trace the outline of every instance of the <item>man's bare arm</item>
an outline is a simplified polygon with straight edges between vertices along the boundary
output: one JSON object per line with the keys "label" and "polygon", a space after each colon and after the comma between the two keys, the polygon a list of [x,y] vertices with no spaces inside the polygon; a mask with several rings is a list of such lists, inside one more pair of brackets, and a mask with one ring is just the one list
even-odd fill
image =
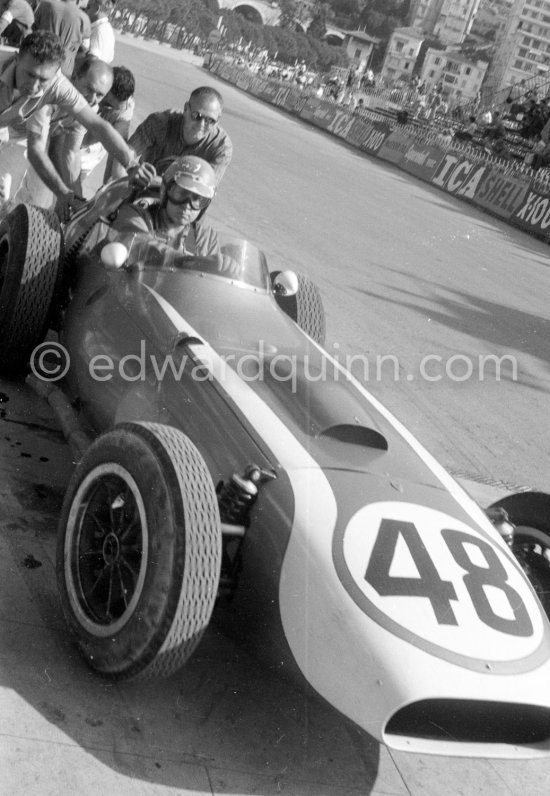
{"label": "man's bare arm", "polygon": [[101,142],[109,154],[110,154],[127,170],[134,162],[134,156],[132,151],[119,133],[107,122],[100,117],[88,106],[71,114],[93,135],[95,139]]}

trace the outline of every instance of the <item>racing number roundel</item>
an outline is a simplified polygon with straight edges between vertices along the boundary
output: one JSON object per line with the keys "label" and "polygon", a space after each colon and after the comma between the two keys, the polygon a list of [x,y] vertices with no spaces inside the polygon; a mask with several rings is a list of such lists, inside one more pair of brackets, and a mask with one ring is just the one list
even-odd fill
{"label": "racing number roundel", "polygon": [[372,504],[361,509],[351,518],[344,532],[343,555],[347,569],[359,591],[376,612],[407,631],[427,641],[458,653],[480,659],[507,660],[516,655],[528,655],[540,642],[543,630],[540,609],[521,573],[503,550],[480,532],[444,513],[414,504],[388,502]]}

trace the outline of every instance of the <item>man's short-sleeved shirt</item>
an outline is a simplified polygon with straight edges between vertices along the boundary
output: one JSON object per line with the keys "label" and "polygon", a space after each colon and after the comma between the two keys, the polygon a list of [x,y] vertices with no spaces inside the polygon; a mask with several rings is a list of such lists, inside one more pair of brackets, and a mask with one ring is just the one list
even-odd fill
{"label": "man's short-sleeved shirt", "polygon": [[148,205],[141,207],[139,201],[134,204],[125,204],[120,207],[117,216],[112,225],[114,229],[121,232],[136,233],[149,233],[159,241],[184,254],[206,257],[218,255],[220,249],[217,235],[212,228],[198,221],[182,227],[177,231],[175,227],[170,234],[162,222],[162,210],[158,204]]}
{"label": "man's short-sleeved shirt", "polygon": [[109,64],[113,63],[115,52],[115,37],[113,29],[108,19],[104,17],[91,23],[91,32],[89,53]]}
{"label": "man's short-sleeved shirt", "polygon": [[35,12],[34,30],[46,30],[58,36],[65,51],[66,55],[62,68],[63,73],[70,77],[73,71],[76,55],[80,46],[84,40],[90,39],[91,33],[89,17],[74,4],[66,3],[59,0],[41,0]]}
{"label": "man's short-sleeved shirt", "polygon": [[189,146],[183,139],[184,111],[172,109],[149,115],[145,120],[136,130],[129,140],[129,145],[136,155],[145,161],[155,165],[164,158],[191,155],[203,158],[213,167],[219,184],[232,156],[232,143],[226,132],[219,125],[214,126],[202,140]]}
{"label": "man's short-sleeved shirt", "polygon": [[31,31],[34,20],[34,13],[29,3],[25,0],[4,0],[0,2],[0,19],[7,23],[7,27],[3,30],[2,35],[9,46],[19,46],[20,41]]}
{"label": "man's short-sleeved shirt", "polygon": [[37,122],[34,116],[42,108],[49,105],[57,106],[67,113],[78,112],[84,109],[88,104],[84,98],[64,75],[58,72],[47,86],[40,94],[32,96],[22,96],[15,87],[15,75],[16,61],[14,57],[8,62],[0,75],[0,128],[8,127],[10,131],[10,137],[26,137],[27,131],[39,132],[41,128],[40,115]]}
{"label": "man's short-sleeved shirt", "polygon": [[[79,147],[82,142],[87,132],[86,127],[71,114],[69,113],[67,108],[57,105],[45,105],[36,111],[27,123],[27,131],[40,135],[50,136],[50,139],[58,135],[69,133],[73,135],[75,140],[80,139]],[[93,107],[89,106],[92,111],[98,112],[98,106]]]}

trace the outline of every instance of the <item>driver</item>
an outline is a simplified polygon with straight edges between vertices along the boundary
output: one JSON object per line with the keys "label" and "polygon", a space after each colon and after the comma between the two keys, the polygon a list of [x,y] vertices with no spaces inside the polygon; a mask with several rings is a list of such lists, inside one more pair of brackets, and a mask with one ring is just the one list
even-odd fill
{"label": "driver", "polygon": [[216,233],[209,227],[200,223],[199,217],[210,203],[214,195],[216,186],[216,174],[208,162],[196,156],[185,156],[175,160],[166,170],[162,178],[159,201],[139,200],[122,205],[112,226],[116,231],[132,233],[151,233],[156,239],[186,255],[209,256],[218,255],[220,250]]}

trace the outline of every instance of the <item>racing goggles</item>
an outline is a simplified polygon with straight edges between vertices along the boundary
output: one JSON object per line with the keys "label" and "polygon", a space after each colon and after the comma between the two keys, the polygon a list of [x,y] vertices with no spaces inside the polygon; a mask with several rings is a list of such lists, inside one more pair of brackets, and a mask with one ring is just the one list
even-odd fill
{"label": "racing goggles", "polygon": [[182,206],[187,205],[192,209],[197,211],[206,207],[210,201],[210,199],[187,190],[175,187],[167,191],[167,200],[172,204],[176,206]]}
{"label": "racing goggles", "polygon": [[205,115],[200,112],[189,109],[191,118],[195,122],[200,122],[198,123],[204,122],[207,127],[212,127],[217,124],[218,120],[211,117]]}

